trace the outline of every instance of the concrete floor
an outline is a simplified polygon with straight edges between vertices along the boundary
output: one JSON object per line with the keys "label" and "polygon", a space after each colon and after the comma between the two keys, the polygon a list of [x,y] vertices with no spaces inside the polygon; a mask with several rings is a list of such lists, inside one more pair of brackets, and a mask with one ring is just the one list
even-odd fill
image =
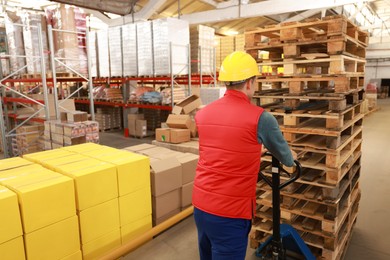
{"label": "concrete floor", "polygon": [[[345,259],[350,260],[370,259],[381,260],[386,260],[390,259],[390,159],[390,137],[389,133],[390,125],[390,99],[378,100],[381,109],[364,119],[364,123],[363,136],[364,134],[362,165],[360,185],[362,193],[360,204],[358,219]],[[152,259],[165,260],[194,260],[199,259],[197,244],[197,237],[195,224],[192,216],[191,216],[161,234],[151,241],[124,257],[122,259],[129,260],[133,259],[140,260],[148,260]],[[150,143],[153,138],[141,139],[136,139],[124,138],[117,132],[109,132],[101,134],[101,143],[114,147],[120,148],[145,142]],[[258,259],[254,254],[254,250],[248,248],[246,259]]]}

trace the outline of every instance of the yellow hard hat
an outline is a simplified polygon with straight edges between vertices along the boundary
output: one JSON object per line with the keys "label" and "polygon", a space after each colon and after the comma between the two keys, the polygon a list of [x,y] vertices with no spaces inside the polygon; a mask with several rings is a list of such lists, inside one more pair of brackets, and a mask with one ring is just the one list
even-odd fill
{"label": "yellow hard hat", "polygon": [[242,51],[237,51],[228,55],[223,61],[220,69],[219,74],[218,81],[231,82],[243,81],[252,77],[260,74],[257,63],[253,57],[246,53]]}

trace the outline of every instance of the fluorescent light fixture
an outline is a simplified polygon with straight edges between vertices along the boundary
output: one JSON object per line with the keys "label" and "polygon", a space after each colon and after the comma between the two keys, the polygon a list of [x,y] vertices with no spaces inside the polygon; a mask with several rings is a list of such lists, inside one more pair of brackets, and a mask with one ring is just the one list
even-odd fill
{"label": "fluorescent light fixture", "polygon": [[226,35],[229,36],[238,35],[238,32],[233,30],[229,30],[222,33]]}

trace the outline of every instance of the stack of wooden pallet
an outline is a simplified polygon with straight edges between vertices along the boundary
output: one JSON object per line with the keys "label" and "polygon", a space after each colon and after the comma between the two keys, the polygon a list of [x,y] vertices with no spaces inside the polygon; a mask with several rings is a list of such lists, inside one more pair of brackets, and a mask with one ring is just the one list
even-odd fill
{"label": "stack of wooden pallet", "polygon": [[[283,133],[291,148],[298,153],[298,158],[304,168],[302,177],[295,183],[283,189],[281,193],[282,200],[281,211],[282,221],[292,224],[317,256],[327,259],[340,259],[346,251],[357,216],[360,197],[359,185],[361,160],[362,126],[363,119],[362,106],[365,95],[363,88],[366,47],[368,43],[368,35],[342,16],[337,16],[302,22],[287,23],[246,32],[246,50],[258,61],[260,66],[271,66],[272,73],[258,77],[259,86],[257,98],[259,104],[276,117]],[[257,210],[251,235],[251,246],[255,248],[272,233],[272,196],[270,188],[264,183],[258,182]],[[271,177],[270,158],[264,157],[262,165],[263,171]],[[269,51],[268,60],[261,59],[260,51]],[[268,37],[268,41],[264,41],[264,37]],[[284,73],[280,74],[282,66]]]}

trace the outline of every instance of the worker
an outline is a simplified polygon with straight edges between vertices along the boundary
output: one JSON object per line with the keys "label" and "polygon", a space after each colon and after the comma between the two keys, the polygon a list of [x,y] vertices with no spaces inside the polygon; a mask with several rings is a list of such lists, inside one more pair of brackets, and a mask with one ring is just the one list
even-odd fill
{"label": "worker", "polygon": [[192,201],[194,206],[194,217],[198,233],[198,243],[200,259],[205,260],[236,260],[245,259],[251,222],[256,206],[256,186],[260,165],[261,149],[263,144],[281,163],[287,166],[294,166],[294,160],[293,155],[279,128],[278,124],[275,118],[261,107],[253,105],[250,101],[255,91],[256,77],[259,73],[258,66],[255,60],[245,52],[238,51],[232,53],[225,58],[219,72],[219,80],[225,83],[227,89],[224,97],[211,103],[204,108],[197,112],[195,119],[199,136],[199,157],[194,184]]}

